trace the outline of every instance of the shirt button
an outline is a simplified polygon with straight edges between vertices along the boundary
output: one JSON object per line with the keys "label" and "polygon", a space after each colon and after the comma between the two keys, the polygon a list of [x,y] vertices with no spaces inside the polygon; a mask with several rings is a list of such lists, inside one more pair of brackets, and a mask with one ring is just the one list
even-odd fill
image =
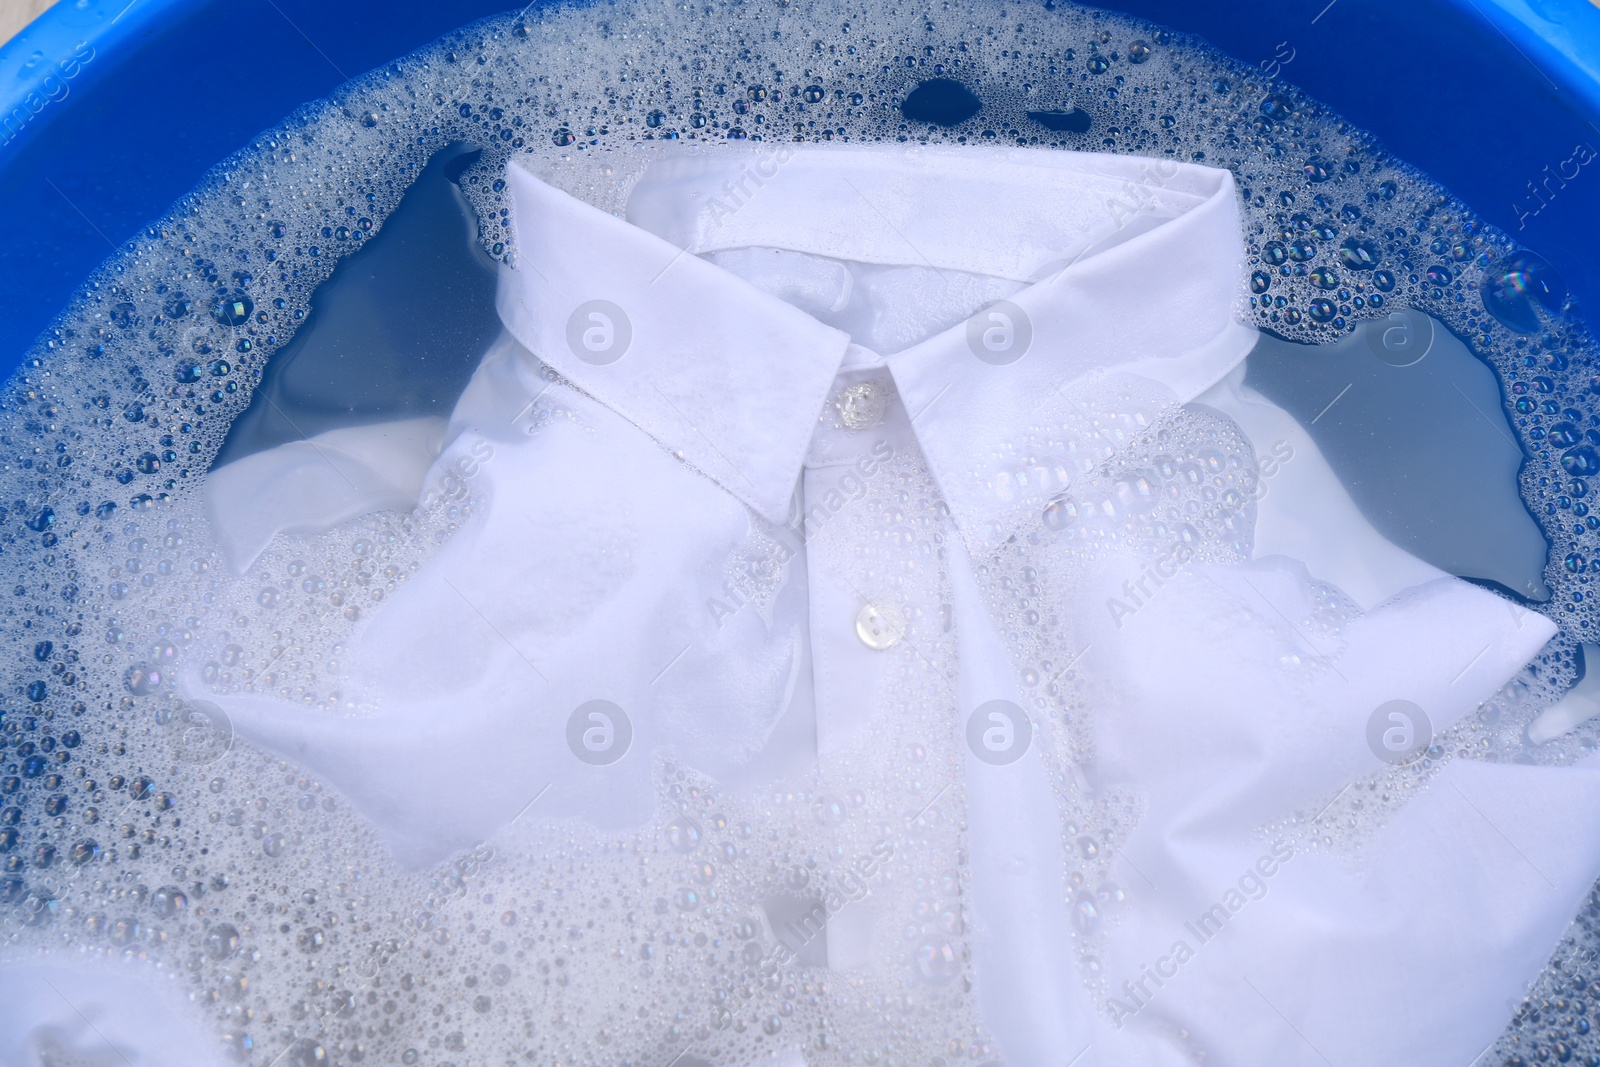
{"label": "shirt button", "polygon": [[869,429],[882,423],[888,400],[887,390],[883,385],[869,380],[846,387],[838,394],[835,403],[842,425],[851,430]]}
{"label": "shirt button", "polygon": [[857,635],[864,644],[875,650],[885,650],[899,643],[904,635],[905,621],[903,613],[893,604],[869,604],[863,606],[856,616],[855,627]]}

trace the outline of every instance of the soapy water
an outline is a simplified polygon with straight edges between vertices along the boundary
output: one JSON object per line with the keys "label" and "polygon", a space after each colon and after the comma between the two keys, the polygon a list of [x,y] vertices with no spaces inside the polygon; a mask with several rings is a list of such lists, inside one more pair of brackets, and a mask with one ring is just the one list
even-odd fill
{"label": "soapy water", "polygon": [[[905,720],[877,766],[840,782],[789,782],[756,804],[672,763],[656,767],[663,812],[653,829],[610,836],[538,817],[538,797],[506,833],[442,867],[408,871],[333,789],[238,739],[218,705],[176,697],[176,677],[341,713],[340,660],[349,634],[473,513],[469,477],[410,514],[379,513],[314,537],[279,539],[241,576],[231,575],[211,542],[195,492],[215,462],[336,425],[449,402],[487,340],[471,316],[435,337],[439,373],[361,407],[376,391],[292,373],[332,365],[311,351],[329,335],[303,327],[339,263],[402,224],[401,199],[433,160],[471,205],[482,257],[515,263],[501,172],[512,155],[591,204],[618,211],[643,164],[637,141],[1014,144],[1135,154],[1231,168],[1243,193],[1253,322],[1288,342],[1372,349],[1389,367],[1423,367],[1483,411],[1440,415],[1429,390],[1387,399],[1382,420],[1454,440],[1434,419],[1481,419],[1523,458],[1495,457],[1549,546],[1544,568],[1488,569],[1529,538],[1506,493],[1451,472],[1428,514],[1373,489],[1362,501],[1391,537],[1443,567],[1530,598],[1562,631],[1515,681],[1415,757],[1386,767],[1314,827],[1287,820],[1280,831],[1328,848],[1353,840],[1400,799],[1451,758],[1570,763],[1600,743],[1594,721],[1534,742],[1527,727],[1576,682],[1597,621],[1588,589],[1600,560],[1589,482],[1600,472],[1600,405],[1590,337],[1549,266],[1313,100],[1192,40],[1115,14],[995,3],[917,14],[795,1],[764,6],[554,8],[485,20],[359,79],[256,139],[106,263],[28,357],[8,390],[0,434],[10,450],[0,516],[15,578],[7,620],[6,763],[0,776],[0,887],[10,959],[41,952],[148,961],[168,974],[236,1055],[251,1063],[750,1062],[777,1047],[803,1046],[812,1064],[916,1054],[935,1063],[992,1059],[965,987],[961,871],[946,868],[961,796],[925,785],[955,778],[953,750],[919,733],[937,695],[908,675]],[[855,898],[829,898],[817,863],[856,866],[860,893],[908,903],[919,917],[904,946],[915,993],[831,979],[808,916],[844,914]],[[1600,1055],[1580,1020],[1600,949],[1592,898],[1493,1056]],[[1241,502],[1253,491],[1250,448],[1196,413],[1139,438],[1101,475],[1109,491],[1135,468],[1209,461]],[[1065,799],[1083,806],[1065,833],[1083,863],[1073,919],[1087,946],[1117,898],[1107,872],[1132,801]],[[1374,461],[1338,444],[1335,418],[1362,418],[1360,389],[1288,373],[1253,359],[1252,383],[1272,381],[1353,486]],[[867,539],[880,499],[924,517],[937,507],[913,472],[894,462],[823,535]],[[1422,311],[1493,373],[1474,386],[1468,365],[1383,340],[1407,309]],[[1206,559],[1247,558],[1247,505],[1199,520]],[[396,310],[381,291],[343,328],[369,340]],[[1110,209],[1133,215],[1163,180],[1156,165]],[[1317,610],[1335,621],[1353,610],[1330,589]],[[1074,527],[1085,543],[1127,532]],[[1476,555],[1436,559],[1457,542]]]}

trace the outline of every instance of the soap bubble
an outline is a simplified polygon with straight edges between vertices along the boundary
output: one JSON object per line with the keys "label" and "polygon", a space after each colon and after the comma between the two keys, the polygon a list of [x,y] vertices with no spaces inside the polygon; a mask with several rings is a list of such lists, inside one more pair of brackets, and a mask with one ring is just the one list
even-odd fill
{"label": "soap bubble", "polygon": [[157,889],[151,896],[151,908],[160,918],[173,918],[187,905],[188,901],[185,893],[180,887],[168,885]]}
{"label": "soap bubble", "polygon": [[1520,251],[1490,269],[1479,291],[1485,307],[1500,323],[1517,332],[1530,334],[1538,332],[1542,327],[1540,313],[1556,314],[1564,307],[1567,292],[1565,284],[1548,261],[1530,251]]}
{"label": "soap bubble", "polygon": [[157,691],[163,683],[163,676],[160,670],[147,663],[141,663],[127,669],[123,678],[123,683],[126,690],[136,696],[145,696]]}
{"label": "soap bubble", "polygon": [[214,960],[224,960],[236,953],[241,945],[239,932],[232,924],[224,922],[216,925],[207,931],[203,941],[206,953]]}
{"label": "soap bubble", "polygon": [[1375,269],[1382,257],[1377,243],[1367,238],[1354,236],[1346,239],[1340,246],[1341,263],[1348,269],[1355,271],[1367,271]]}
{"label": "soap bubble", "polygon": [[211,306],[212,315],[221,326],[240,326],[248,321],[254,309],[254,301],[239,288],[219,293],[213,298]]}
{"label": "soap bubble", "polygon": [[916,947],[914,954],[916,970],[923,979],[936,984],[948,981],[960,972],[960,963],[953,946],[948,940],[939,939],[925,942]]}
{"label": "soap bubble", "polygon": [[701,844],[703,836],[699,823],[683,815],[671,821],[667,827],[667,838],[670,846],[677,852],[686,854],[695,851]]}

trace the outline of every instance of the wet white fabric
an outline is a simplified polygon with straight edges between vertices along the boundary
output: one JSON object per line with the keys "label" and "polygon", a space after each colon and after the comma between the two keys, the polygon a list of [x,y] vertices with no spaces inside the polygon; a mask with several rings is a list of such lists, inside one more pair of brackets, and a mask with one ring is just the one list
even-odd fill
{"label": "wet white fabric", "polygon": [[1243,364],[1195,400],[1231,418],[1249,438],[1262,465],[1263,482],[1254,530],[1254,548],[1257,558],[1279,555],[1303,562],[1308,571],[1348,594],[1367,611],[1409,588],[1444,576],[1443,572],[1387,541],[1363,516],[1305,428],[1283,410],[1243,384]]}
{"label": "wet white fabric", "polygon": [[0,1064],[12,1067],[219,1067],[228,1062],[215,1038],[198,1025],[197,1014],[151,965],[144,963],[97,965],[75,961],[16,962],[0,967]]}
{"label": "wet white fabric", "polygon": [[[459,402],[422,494],[465,483],[475,515],[356,635],[346,693],[369,714],[333,717],[248,696],[217,694],[243,735],[324,774],[388,834],[399,856],[424,863],[504,828],[548,785],[538,813],[612,827],[642,824],[654,809],[646,758],[596,768],[573,760],[563,732],[571,709],[600,696],[630,710],[635,753],[675,755],[735,788],[756,789],[789,767],[843,763],[869,749],[894,705],[895,667],[857,624],[874,595],[851,577],[848,508],[894,462],[924,463],[948,509],[944,592],[903,608],[910,639],[940,618],[956,638],[950,730],[986,700],[1027,700],[986,576],[998,552],[1082,471],[1036,451],[1029,426],[1074,423],[1106,384],[1175,407],[1192,401],[1234,420],[1260,464],[1252,560],[1236,564],[1186,562],[1150,585],[1148,559],[1113,546],[1092,558],[1074,598],[1047,606],[1070,621],[1093,694],[1092,743],[1072,773],[1086,792],[1131,788],[1145,805],[1120,854],[1126,898],[1090,969],[1080,959],[1053,778],[1037,747],[1004,767],[968,758],[964,786],[973,981],[982,1019],[1012,1064],[1347,1063],[1467,1064],[1496,1036],[1600,869],[1600,773],[1453,761],[1353,857],[1263,836],[1264,825],[1317,807],[1383,767],[1366,743],[1368,716],[1386,700],[1414,700],[1443,728],[1471,711],[1527,662],[1554,632],[1548,621],[1414,560],[1371,530],[1301,427],[1238,380],[1254,332],[1235,321],[1243,238],[1228,173],[1149,160],[1007,149],[804,149],[783,153],[666,153],[650,165],[621,220],[592,209],[514,165],[508,169],[520,258],[497,301],[506,329]],[[842,971],[883,967],[900,915],[869,897],[827,927],[827,965]],[[307,530],[317,519],[273,510],[271,494],[214,509],[223,544],[247,568],[262,531]],[[301,468],[305,449],[253,456],[252,481],[267,486]],[[398,452],[369,460],[391,485],[423,472]],[[772,545],[799,523],[803,552],[787,560]],[[324,506],[327,525],[350,515],[348,500]],[[844,419],[847,394],[877,415]],[[416,791],[418,779],[455,782],[450,791]],[[1106,610],[1134,587],[1136,611]],[[1338,625],[1306,627],[1341,603]]]}
{"label": "wet white fabric", "polygon": [[243,573],[276,535],[313,532],[372,511],[393,508],[407,509],[416,502],[424,475],[436,458],[444,439],[444,419],[421,418],[367,426],[340,428],[241,459],[210,474],[206,484],[206,504],[215,535],[235,573]]}
{"label": "wet white fabric", "polygon": [[1559,736],[1600,714],[1600,646],[1585,642],[1581,647],[1585,669],[1583,677],[1557,702],[1542,712],[1528,727],[1528,737],[1536,743],[1543,743]]}

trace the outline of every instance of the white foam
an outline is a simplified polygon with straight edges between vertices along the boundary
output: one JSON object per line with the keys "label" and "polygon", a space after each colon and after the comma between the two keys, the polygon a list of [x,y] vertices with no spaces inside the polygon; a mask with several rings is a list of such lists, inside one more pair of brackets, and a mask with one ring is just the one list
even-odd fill
{"label": "white foam", "polygon": [[[987,1056],[957,992],[874,999],[796,968],[764,984],[760,969],[707,961],[759,940],[760,916],[727,906],[697,926],[669,903],[691,876],[660,835],[581,836],[558,822],[420,874],[399,871],[372,826],[305,771],[236,741],[228,718],[177,701],[167,680],[189,672],[216,687],[338,715],[349,634],[475,514],[470,479],[424,510],[360,518],[318,537],[278,537],[235,579],[199,500],[210,461],[270,359],[305,319],[314,287],[383,223],[430,154],[458,139],[485,149],[463,180],[490,255],[512,261],[500,173],[513,153],[585,199],[619,213],[646,157],[631,146],[672,132],[714,150],[735,129],[766,140],[1025,143],[1196,160],[1233,170],[1242,190],[1253,263],[1271,285],[1245,313],[1292,340],[1329,341],[1383,307],[1420,306],[1461,334],[1496,371],[1531,455],[1520,488],[1557,548],[1549,610],[1566,631],[1532,673],[1504,689],[1450,744],[1468,755],[1562,763],[1593,747],[1597,728],[1528,748],[1522,728],[1573,677],[1569,650],[1594,627],[1588,560],[1596,556],[1558,447],[1532,436],[1593,407],[1582,378],[1593,347],[1576,320],[1550,319],[1546,335],[1513,335],[1479,310],[1475,295],[1487,268],[1515,246],[1438,187],[1294,89],[1157,27],[1088,9],[995,3],[951,6],[936,13],[805,0],[763,9],[650,5],[551,9],[483,21],[360,79],[253,141],[107,262],[29,356],[6,397],[6,530],[16,589],[4,617],[12,667],[5,739],[36,746],[0,778],[0,819],[15,809],[20,866],[0,874],[19,921],[7,935],[12,960],[49,945],[92,958],[160,962],[194,995],[182,1010],[249,1060],[478,1064],[536,1046],[545,1059],[584,1058],[603,1041],[619,1061],[666,1062],[688,1045],[716,1064],[751,1063],[769,1051],[762,1024],[775,1018],[815,1062],[880,1057],[908,1031],[946,1055]],[[706,846],[779,873],[806,864],[816,794],[800,786],[744,806],[679,767],[660,767],[659,795],[709,828]],[[977,87],[985,109],[950,130],[906,122],[897,105],[921,79],[950,76]],[[925,776],[909,725],[874,772],[895,797]],[[1370,239],[1394,288],[1339,262],[1341,240]],[[452,782],[395,763],[421,820],[431,790],[449,807]],[[1093,116],[1088,135],[1049,133],[1026,112],[1074,106]],[[931,509],[908,472],[893,472],[881,489],[898,507]],[[924,886],[932,914],[955,908],[963,887],[956,876]],[[242,322],[211,315],[213,294],[251,299]],[[1089,813],[1102,840],[1116,841],[1120,807]],[[1132,210],[1162,189],[1156,179],[1119,190]],[[183,906],[156,911],[152,898],[171,885],[185,889]],[[1316,247],[1310,259],[1267,262],[1298,240]],[[241,946],[210,951],[222,924],[237,930]],[[1220,528],[1216,553],[1248,551]],[[61,857],[47,868],[34,862],[42,844]],[[1438,264],[1454,277],[1434,286],[1425,272]]]}

